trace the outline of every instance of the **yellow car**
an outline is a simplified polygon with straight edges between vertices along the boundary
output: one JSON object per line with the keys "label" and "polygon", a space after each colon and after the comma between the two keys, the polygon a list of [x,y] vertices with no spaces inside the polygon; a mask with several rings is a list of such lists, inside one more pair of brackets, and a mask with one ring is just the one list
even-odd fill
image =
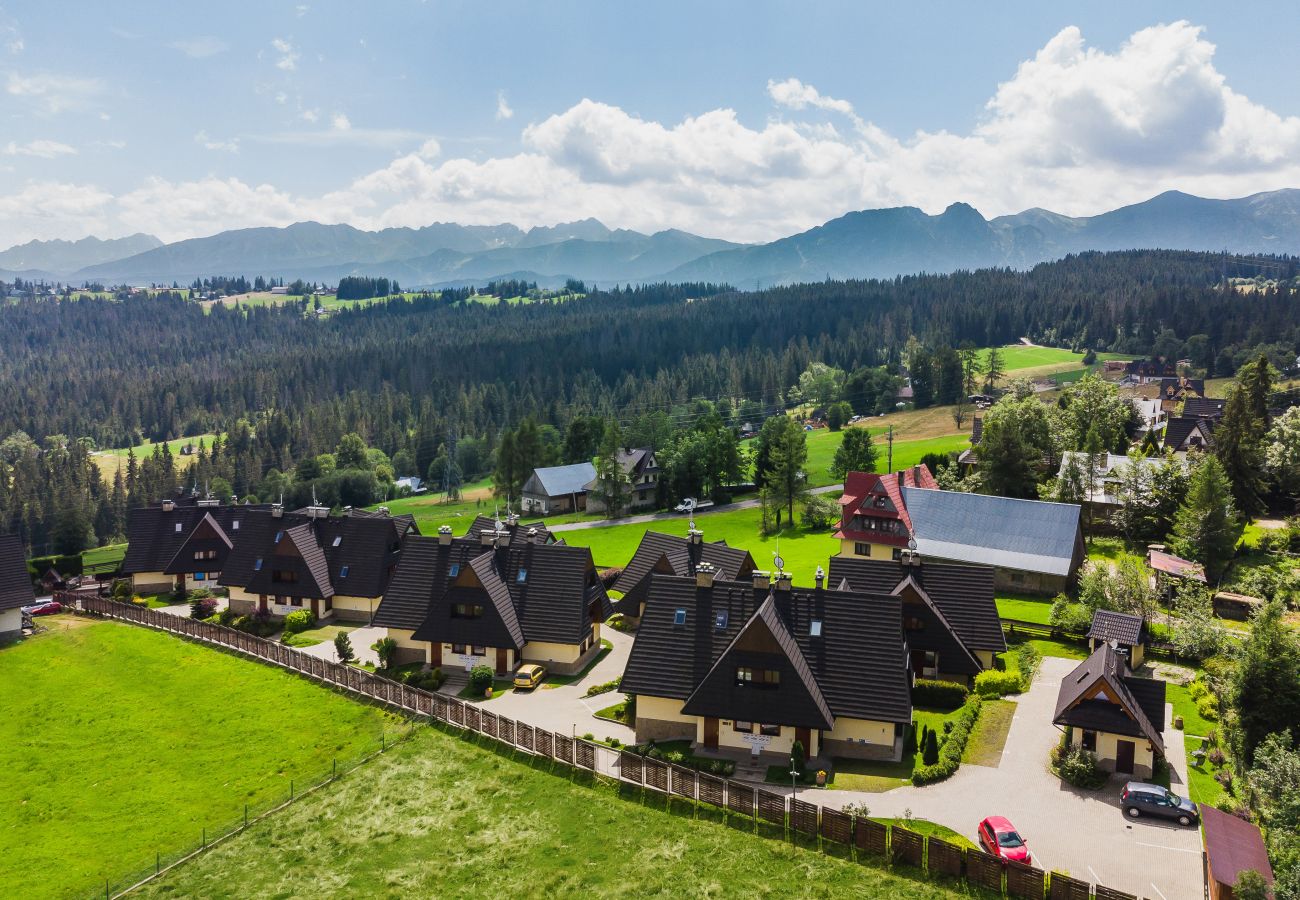
{"label": "yellow car", "polygon": [[546,671],[542,666],[534,664],[525,664],[520,666],[515,675],[513,683],[515,688],[531,689],[537,687],[545,677]]}

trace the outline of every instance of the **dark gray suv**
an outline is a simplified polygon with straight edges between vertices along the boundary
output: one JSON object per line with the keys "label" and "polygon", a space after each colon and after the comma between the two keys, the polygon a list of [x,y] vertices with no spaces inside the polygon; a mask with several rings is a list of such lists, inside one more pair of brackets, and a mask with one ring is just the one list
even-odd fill
{"label": "dark gray suv", "polygon": [[1199,811],[1192,801],[1178,796],[1162,786],[1154,784],[1135,782],[1128,782],[1120,795],[1125,814],[1131,818],[1148,816],[1172,819],[1185,826],[1199,824]]}

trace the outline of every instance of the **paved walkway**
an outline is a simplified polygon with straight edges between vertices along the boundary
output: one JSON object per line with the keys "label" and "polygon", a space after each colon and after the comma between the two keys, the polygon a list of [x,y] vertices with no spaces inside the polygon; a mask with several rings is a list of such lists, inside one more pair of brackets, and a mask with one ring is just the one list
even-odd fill
{"label": "paved walkway", "polygon": [[[380,639],[387,636],[387,629],[377,627],[362,626],[351,629],[348,633],[354,656],[358,662],[371,664],[377,667],[379,663],[378,655],[371,649],[371,645]],[[333,662],[338,661],[332,639],[310,646],[297,648],[301,652]],[[331,620],[324,623],[328,625],[345,625],[349,623],[341,623]]]}
{"label": "paved walkway", "polygon": [[[668,511],[617,518],[564,523],[547,526],[552,533],[622,525],[645,524],[663,520],[687,518],[687,514]],[[756,498],[695,511],[694,519],[699,520],[714,514],[758,507],[761,501]],[[817,487],[810,490],[811,494],[841,493],[843,489],[842,483]]]}

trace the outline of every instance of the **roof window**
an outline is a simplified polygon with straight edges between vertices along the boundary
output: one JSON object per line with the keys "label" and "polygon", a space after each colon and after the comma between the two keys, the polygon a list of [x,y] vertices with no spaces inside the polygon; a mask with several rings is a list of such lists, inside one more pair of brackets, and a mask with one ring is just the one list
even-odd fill
{"label": "roof window", "polygon": [[348,577],[350,566],[345,565],[341,567],[340,574],[340,578],[344,578]]}
{"label": "roof window", "polygon": [[686,621],[686,608],[679,608],[675,611],[674,618],[674,625],[684,625]]}
{"label": "roof window", "polygon": [[274,539],[274,543],[278,544],[281,540],[284,534],[284,531],[277,531]]}
{"label": "roof window", "polygon": [[728,623],[729,617],[727,610],[720,610],[715,615],[715,628],[721,630],[726,628]]}
{"label": "roof window", "polygon": [[453,578],[457,577],[459,573],[460,569],[460,563],[451,563],[448,573],[448,577]]}
{"label": "roof window", "polygon": [[332,542],[332,547],[336,548],[340,546],[342,540],[342,536],[335,536]]}
{"label": "roof window", "polygon": [[255,571],[261,571],[263,562],[263,558],[257,558],[254,563],[253,567]]}
{"label": "roof window", "polygon": [[521,567],[518,571],[516,578],[517,583],[525,583],[527,579],[528,570]]}
{"label": "roof window", "polygon": [[232,526],[232,530],[236,531],[240,529],[240,520],[233,520],[231,524]]}
{"label": "roof window", "polygon": [[181,533],[183,526],[181,522],[175,522],[175,533]]}
{"label": "roof window", "polygon": [[822,620],[817,619],[813,619],[810,623],[809,633],[811,637],[820,637],[822,634]]}

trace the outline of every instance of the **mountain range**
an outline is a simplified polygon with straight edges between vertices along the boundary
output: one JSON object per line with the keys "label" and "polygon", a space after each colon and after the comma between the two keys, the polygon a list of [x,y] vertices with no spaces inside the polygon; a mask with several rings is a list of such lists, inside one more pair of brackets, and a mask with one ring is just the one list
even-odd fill
{"label": "mountain range", "polygon": [[764,244],[744,245],[668,229],[651,235],[607,227],[595,219],[523,230],[513,225],[467,226],[450,223],[367,232],[348,226],[304,222],[281,228],[248,228],[164,245],[148,234],[113,240],[33,241],[0,253],[0,272],[79,283],[185,283],[206,275],[259,275],[332,283],[345,275],[382,275],[396,278],[405,288],[479,284],[499,278],[524,278],[552,287],[571,277],[590,282],[704,281],[725,282],[741,287],[837,278],[862,278],[1004,266],[1023,268],[1077,251],[1150,248],[1300,254],[1300,190],[1284,189],[1231,200],[1206,199],[1175,191],[1091,217],[1071,217],[1038,208],[987,220],[969,204],[955,203],[936,216],[911,206],[850,212],[815,228]]}

